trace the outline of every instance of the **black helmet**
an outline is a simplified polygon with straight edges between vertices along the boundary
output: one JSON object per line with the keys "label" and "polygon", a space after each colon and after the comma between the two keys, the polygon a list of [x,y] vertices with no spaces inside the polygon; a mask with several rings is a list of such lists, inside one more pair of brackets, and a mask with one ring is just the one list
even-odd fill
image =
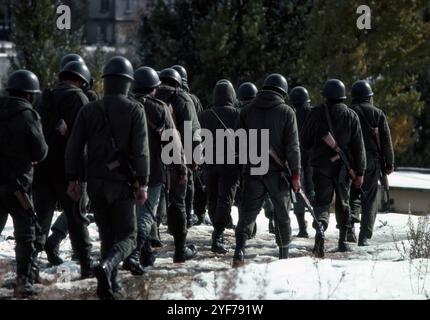
{"label": "black helmet", "polygon": [[140,67],[135,71],[134,76],[135,81],[134,82],[134,87],[137,88],[150,89],[158,87],[161,83],[159,76],[155,70],[149,67]]}
{"label": "black helmet", "polygon": [[85,62],[83,58],[80,55],[76,54],[71,53],[73,54],[68,54],[64,56],[61,60],[60,65],[61,66],[60,70],[63,70],[64,68],[68,63],[76,61],[85,64]]}
{"label": "black helmet", "polygon": [[91,74],[88,68],[84,63],[77,61],[72,61],[74,62],[69,62],[63,69],[60,73],[60,77],[63,75],[68,73],[73,74],[77,76],[84,81],[87,86],[89,86],[91,82]]}
{"label": "black helmet", "polygon": [[337,79],[329,79],[325,84],[322,94],[326,99],[331,100],[343,100],[347,99],[346,94],[346,90],[345,86],[342,81],[341,81]]}
{"label": "black helmet", "polygon": [[289,100],[291,104],[302,104],[311,102],[309,94],[306,88],[299,86],[291,90],[289,97]]}
{"label": "black helmet", "polygon": [[174,65],[176,66],[172,66],[171,68],[177,71],[180,75],[183,81],[186,82],[188,81],[188,75],[187,71],[183,66],[179,65]]}
{"label": "black helmet", "polygon": [[162,70],[159,75],[159,78],[163,81],[164,79],[168,79],[172,80],[180,86],[182,86],[182,80],[181,76],[176,70],[171,68],[167,68],[167,69]]}
{"label": "black helmet", "polygon": [[6,90],[11,91],[15,91],[29,93],[33,94],[41,92],[40,87],[39,80],[35,74],[30,71],[26,70],[19,70],[12,73],[8,79],[7,86]]}
{"label": "black helmet", "polygon": [[255,98],[258,92],[258,90],[256,86],[252,83],[250,82],[246,82],[242,84],[241,84],[238,91],[239,99],[243,101],[248,100]]}
{"label": "black helmet", "polygon": [[134,72],[133,67],[130,61],[124,57],[120,56],[116,56],[116,57],[111,58],[108,62],[104,67],[103,72],[103,78],[111,76],[118,76],[127,78],[130,80],[134,80],[133,76]]}
{"label": "black helmet", "polygon": [[352,87],[352,98],[355,99],[365,98],[372,97],[374,94],[370,85],[367,81],[362,80],[358,80],[360,81],[355,82]]}
{"label": "black helmet", "polygon": [[264,82],[263,87],[263,89],[274,88],[278,89],[286,95],[288,94],[288,83],[284,76],[283,76],[279,74],[271,74],[273,75],[268,76]]}

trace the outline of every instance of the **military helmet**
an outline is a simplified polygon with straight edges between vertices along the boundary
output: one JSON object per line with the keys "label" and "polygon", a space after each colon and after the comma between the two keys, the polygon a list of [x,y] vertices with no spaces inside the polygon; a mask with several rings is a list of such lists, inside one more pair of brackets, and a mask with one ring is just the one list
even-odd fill
{"label": "military helmet", "polygon": [[372,90],[372,88],[368,82],[364,80],[360,80],[356,82],[355,82],[352,87],[352,98],[355,99],[365,98],[372,97],[374,94]]}
{"label": "military helmet", "polygon": [[346,90],[345,86],[343,82],[337,79],[330,79],[325,83],[322,94],[326,99],[331,100],[343,100],[347,99],[346,94]]}
{"label": "military helmet", "polygon": [[135,71],[134,76],[134,86],[135,88],[139,88],[150,89],[158,87],[161,83],[159,76],[155,70],[149,67],[140,67]]}
{"label": "military helmet", "polygon": [[258,90],[256,86],[252,83],[250,82],[246,82],[242,84],[241,84],[238,91],[239,99],[243,101],[248,100],[255,98],[258,92]]}
{"label": "military helmet", "polygon": [[121,56],[118,56],[111,58],[108,62],[104,67],[103,72],[103,78],[111,76],[115,76],[124,77],[130,80],[134,80],[133,75],[134,77],[134,72],[133,67],[131,63],[127,58]]}
{"label": "military helmet", "polygon": [[83,58],[81,56],[77,54],[76,54],[73,53],[65,55],[61,60],[60,65],[61,66],[60,70],[64,70],[63,69],[68,63],[76,61],[80,62],[84,64],[85,64],[85,62]]}
{"label": "military helmet", "polygon": [[180,75],[183,81],[187,82],[188,80],[188,75],[187,71],[183,66],[179,65],[174,65],[176,66],[172,66],[171,68],[177,71]]}
{"label": "military helmet", "polygon": [[230,80],[224,79],[220,80],[215,84],[218,85],[223,84],[227,84],[232,87],[233,87],[233,85]]}
{"label": "military helmet", "polygon": [[294,88],[293,88],[290,93],[289,98],[290,103],[294,105],[295,104],[302,104],[311,102],[309,94],[306,88],[299,86]]}
{"label": "military helmet", "polygon": [[91,82],[91,74],[88,68],[84,63],[77,61],[72,61],[67,64],[60,73],[60,77],[65,74],[70,73],[68,74],[73,74],[77,76],[84,81],[87,86],[89,86]]}
{"label": "military helmet", "polygon": [[268,76],[264,82],[263,87],[263,89],[275,88],[279,90],[285,94],[286,96],[288,93],[288,83],[284,76],[280,74],[273,74],[269,76]]}
{"label": "military helmet", "polygon": [[180,86],[182,85],[182,80],[181,76],[176,70],[171,68],[169,68],[162,70],[160,73],[159,77],[163,82],[163,79],[168,79],[172,80]]}
{"label": "military helmet", "polygon": [[15,91],[29,93],[33,94],[40,93],[40,85],[38,77],[32,72],[27,70],[17,70],[10,75],[8,79],[6,91]]}

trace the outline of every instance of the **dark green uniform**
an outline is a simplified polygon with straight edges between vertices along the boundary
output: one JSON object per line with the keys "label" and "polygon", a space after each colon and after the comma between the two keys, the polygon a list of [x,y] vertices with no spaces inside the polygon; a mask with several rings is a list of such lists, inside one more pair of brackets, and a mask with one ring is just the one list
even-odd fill
{"label": "dark green uniform", "polygon": [[0,97],[0,205],[2,212],[11,214],[14,225],[14,234],[16,242],[15,253],[16,251],[17,273],[18,278],[23,277],[28,280],[31,279],[32,262],[35,251],[34,243],[35,237],[35,227],[29,213],[24,210],[13,194],[14,191],[12,186],[17,179],[27,194],[31,196],[31,187],[33,180],[33,167],[32,163],[40,162],[46,157],[48,150],[42,131],[40,118],[37,112],[33,110],[31,104],[26,100],[14,97]]}
{"label": "dark green uniform", "polygon": [[[311,152],[310,159],[310,163],[314,169],[313,176],[313,180],[315,187],[315,213],[319,221],[327,228],[329,221],[329,209],[333,198],[333,194],[336,193],[336,218],[339,229],[348,228],[351,219],[349,201],[349,197],[351,184],[351,180],[344,166],[340,160],[333,162],[330,159],[336,156],[336,152],[329,148],[322,139],[329,132],[329,128],[324,109],[324,105],[319,105],[311,110],[310,114],[303,127],[301,137],[302,147],[306,150]],[[362,176],[366,168],[366,160],[363,139],[359,120],[357,115],[343,103],[329,103],[328,107],[334,128],[334,134],[338,144],[347,154],[351,160],[351,165],[357,175]]]}
{"label": "dark green uniform", "polygon": [[[49,153],[45,161],[36,167],[34,186],[34,196],[35,208],[41,224],[43,234],[37,240],[40,251],[44,247],[50,228],[54,211],[58,201],[66,214],[73,250],[78,256],[82,267],[89,270],[91,244],[87,228],[87,221],[78,203],[74,202],[67,194],[67,183],[64,157],[67,144],[78,113],[84,105],[88,104],[88,99],[81,89],[66,82],[61,82],[51,91],[45,91],[40,110],[45,138],[49,146]],[[84,164],[83,160],[76,164],[82,172]]]}
{"label": "dark green uniform", "polygon": [[[282,169],[270,158],[268,173],[262,176],[250,176],[249,165],[243,177],[242,203],[239,212],[239,220],[236,230],[236,238],[248,238],[252,235],[255,221],[263,206],[267,193],[271,197],[274,207],[276,231],[276,242],[280,248],[287,248],[291,240],[291,228],[289,214],[290,206],[289,185],[281,176]],[[288,163],[293,175],[298,175],[300,170],[300,151],[296,118],[293,109],[286,104],[282,95],[272,90],[262,90],[257,96],[253,102],[241,111],[241,127],[248,131],[252,129],[269,129],[270,135],[270,145],[280,158]],[[263,149],[258,138],[258,151]]]}
{"label": "dark green uniform", "polygon": [[[386,171],[394,168],[394,154],[390,130],[386,117],[382,110],[377,108],[368,102],[353,104],[351,108],[356,112],[360,120],[364,141],[366,151],[367,165],[364,178],[363,190],[364,194],[362,199],[351,199],[352,212],[356,221],[360,221],[359,216],[361,210],[361,225],[359,239],[371,239],[373,234],[373,229],[378,209],[377,202],[378,183],[381,170]],[[378,128],[382,151],[379,151],[373,131],[373,128]],[[386,168],[381,168],[381,157],[383,157],[385,162]]]}
{"label": "dark green uniform", "polygon": [[[207,163],[204,168],[207,185],[209,215],[212,221],[214,227],[212,251],[219,253],[226,253],[227,251],[223,245],[223,234],[231,219],[231,208],[233,204],[237,187],[239,182],[240,172],[240,166],[236,164],[231,165],[227,164],[227,158],[226,153],[231,146],[226,143],[224,153],[224,163],[211,165]],[[234,89],[229,83],[223,82],[217,84],[214,93],[214,106],[210,109],[205,111],[200,115],[200,119],[202,128],[209,130],[215,138],[213,154],[216,162],[216,156],[220,151],[214,147],[221,142],[217,142],[217,130],[235,130],[238,125],[240,111],[234,107],[236,96]]]}

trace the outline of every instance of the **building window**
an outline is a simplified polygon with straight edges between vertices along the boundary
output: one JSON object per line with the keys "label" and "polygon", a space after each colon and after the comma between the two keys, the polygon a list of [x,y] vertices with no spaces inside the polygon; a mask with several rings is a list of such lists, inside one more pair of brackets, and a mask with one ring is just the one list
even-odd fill
{"label": "building window", "polygon": [[126,7],[125,12],[127,13],[131,13],[132,9],[131,6],[132,8],[132,1],[130,0],[126,0]]}
{"label": "building window", "polygon": [[110,0],[101,0],[100,11],[101,12],[108,12],[110,9]]}

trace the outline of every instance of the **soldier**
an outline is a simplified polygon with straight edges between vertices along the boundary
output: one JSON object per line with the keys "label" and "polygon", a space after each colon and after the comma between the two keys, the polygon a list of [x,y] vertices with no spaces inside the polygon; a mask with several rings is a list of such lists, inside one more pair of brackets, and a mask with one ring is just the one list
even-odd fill
{"label": "soldier", "polygon": [[34,256],[35,226],[31,203],[29,202],[33,177],[33,164],[45,160],[48,150],[43,134],[39,115],[32,107],[35,94],[40,93],[39,80],[32,72],[25,70],[20,70],[13,73],[8,80],[7,89],[9,97],[0,97],[0,205],[2,212],[11,214],[14,226],[14,234],[16,242],[15,253],[16,251],[17,275],[16,285],[14,293],[16,298],[26,298],[37,293],[33,286],[32,263]]}
{"label": "soldier", "polygon": [[[66,215],[63,211],[53,224],[51,228],[52,234],[47,238],[45,247],[50,263],[54,265],[61,265],[63,262],[59,255],[59,250],[61,242],[68,236],[68,230],[67,219]],[[67,54],[61,59],[60,66],[60,72],[64,70],[67,65],[71,62],[79,62],[86,65],[85,61],[80,55],[74,54]],[[86,82],[82,88],[82,89],[90,102],[99,100],[99,95],[93,88],[93,78],[90,78],[90,82],[87,86]],[[88,202],[88,196],[86,190],[86,182],[82,182],[82,196],[80,202],[81,210],[83,213],[87,212]],[[87,215],[87,223],[88,223],[94,220],[92,215]],[[78,257],[75,253],[73,257]]]}
{"label": "soldier", "polygon": [[[182,83],[182,79],[179,73],[173,69],[166,69],[161,71],[159,77],[163,84],[157,89],[156,97],[172,107],[173,111],[173,117],[175,121],[175,125],[180,134],[182,145],[184,145],[185,133],[185,125],[191,122],[191,130],[193,137],[193,150],[201,143],[201,139],[198,133],[200,127],[192,100],[181,88]],[[187,188],[183,183],[182,177],[178,176],[177,172],[170,170],[169,173],[170,178],[169,201],[167,213],[169,231],[174,237],[175,246],[174,263],[182,263],[195,257],[197,253],[195,246],[186,246],[187,226],[187,221],[185,200]]]}
{"label": "soldier", "polygon": [[[34,199],[36,212],[40,221],[42,232],[37,238],[38,251],[45,249],[50,263],[56,265],[62,262],[55,259],[59,256],[53,254],[53,248],[46,241],[54,212],[58,201],[66,214],[73,250],[77,255],[80,263],[82,278],[92,277],[92,261],[90,256],[91,246],[87,226],[87,221],[79,205],[74,202],[67,194],[67,186],[64,157],[67,143],[77,115],[81,108],[89,102],[82,89],[84,85],[90,83],[91,75],[85,64],[74,61],[67,64],[59,75],[59,84],[53,89],[44,90],[41,104],[39,109],[41,114],[44,134],[49,147],[48,155],[45,161],[36,167],[34,183]],[[79,166],[83,170],[84,165],[83,161]]]}
{"label": "soldier", "polygon": [[[374,106],[373,101],[374,94],[370,85],[367,81],[357,81],[352,88],[352,108],[357,114],[360,120],[366,152],[367,166],[364,177],[363,192],[363,199],[351,199],[352,206],[355,210],[352,213],[358,213],[361,208],[361,222],[358,243],[359,246],[365,246],[369,245],[368,240],[372,238],[374,224],[377,213],[377,201],[378,181],[381,176],[381,172],[386,175],[390,175],[394,169],[394,153],[390,130],[386,117],[383,111]],[[349,232],[354,235],[354,224]],[[360,220],[357,215],[352,223]],[[358,202],[358,208],[353,207],[357,200]],[[357,195],[359,193],[352,193],[351,198],[353,194]]]}
{"label": "soldier", "polygon": [[[347,231],[351,220],[349,201],[351,180],[355,188],[360,189],[363,183],[363,177],[366,166],[366,159],[361,128],[358,116],[344,104],[346,97],[346,92],[344,84],[335,78],[326,82],[322,94],[325,98],[326,102],[312,109],[303,127],[301,138],[303,150],[310,151],[310,162],[313,168],[313,180],[315,187],[315,214],[326,230],[329,223],[329,211],[334,192],[336,196],[336,215],[337,225],[340,230],[338,248],[340,252],[345,252],[350,250],[347,244]],[[329,132],[340,148],[342,155],[326,143]],[[354,182],[351,177],[355,177]]]}
{"label": "soldier", "polygon": [[[147,119],[150,154],[150,173],[148,193],[148,199],[143,206],[138,206],[137,211],[137,223],[138,229],[137,246],[130,257],[126,259],[123,266],[126,270],[130,270],[133,275],[142,275],[144,271],[143,268],[149,266],[153,266],[155,260],[150,243],[150,233],[154,227],[158,236],[158,228],[155,214],[156,214],[163,183],[166,183],[166,170],[161,157],[161,151],[164,144],[162,137],[164,131],[168,129],[174,129],[174,125],[171,113],[166,104],[160,100],[154,98],[158,87],[161,83],[158,74],[152,69],[148,67],[142,67],[137,69],[134,75],[134,96],[144,107]],[[187,171],[187,167],[183,164],[173,165],[172,170],[176,170],[182,181],[186,183]],[[178,136],[177,142],[179,143],[178,150],[183,150]]]}
{"label": "soldier", "polygon": [[[204,218],[204,214],[203,216],[200,209],[200,214],[201,215],[197,216],[198,221],[195,221],[195,218],[192,213],[195,194],[195,180],[194,173],[197,169],[193,170],[193,168],[188,168],[188,180],[186,200],[187,226],[188,228],[192,227],[196,223],[201,223]],[[188,94],[192,101],[194,106],[195,112],[198,115],[204,110],[199,99],[196,95],[192,94],[188,85],[188,74],[185,68],[179,65],[176,65],[171,68],[175,70],[180,74],[182,81],[182,89]],[[202,199],[198,199],[197,202],[202,202]],[[201,192],[197,195],[201,196]]]}
{"label": "soldier", "polygon": [[[303,129],[303,125],[311,110],[310,103],[311,101],[307,89],[303,87],[295,87],[290,93],[289,101],[291,106],[295,109],[299,132],[299,136]],[[312,180],[312,168],[309,163],[309,153],[301,149],[301,159],[302,163],[301,165],[302,169],[301,174],[302,182],[301,180],[302,187],[311,202],[314,197],[314,188]],[[297,202],[294,206],[294,210],[299,226],[299,232],[295,237],[302,238],[309,238],[309,235],[307,231],[307,222],[305,219],[305,207],[302,199],[298,196]]]}
{"label": "soldier", "polygon": [[97,293],[100,299],[116,299],[120,297],[121,287],[117,279],[117,268],[120,262],[130,255],[136,244],[136,231],[135,198],[139,205],[143,205],[147,198],[147,188],[149,173],[149,153],[147,124],[144,109],[140,103],[130,100],[127,95],[133,80],[133,68],[130,62],[122,57],[113,57],[105,66],[103,70],[104,88],[105,95],[101,101],[92,102],[80,111],[66,151],[66,160],[67,178],[69,182],[68,193],[74,201],[78,201],[81,195],[78,182],[80,173],[79,164],[83,157],[85,143],[88,150],[88,193],[95,212],[95,219],[99,230],[101,242],[101,263],[94,269],[98,282]]}
{"label": "soldier", "polygon": [[[229,252],[224,245],[224,231],[230,222],[231,208],[233,204],[236,191],[239,182],[240,172],[240,166],[237,164],[227,164],[227,152],[232,152],[226,149],[232,146],[227,145],[224,150],[213,150],[214,157],[217,153],[224,152],[224,163],[206,164],[204,168],[207,184],[209,215],[212,221],[214,229],[212,236],[212,252],[222,254]],[[238,109],[233,106],[236,100],[236,93],[231,83],[225,79],[217,83],[214,92],[214,102],[212,108],[203,112],[200,117],[202,127],[210,131],[215,139],[214,146],[221,143],[216,140],[217,134],[217,130],[224,130],[228,132],[237,128],[240,113]]]}
{"label": "soldier", "polygon": [[238,91],[239,104],[238,106],[239,108],[243,108],[247,106],[256,96],[258,92],[257,88],[253,83],[249,82],[244,82],[246,83],[241,84]]}
{"label": "soldier", "polygon": [[257,129],[261,135],[261,130],[268,129],[270,134],[270,145],[262,146],[258,138],[257,150],[261,150],[261,154],[270,152],[263,148],[271,149],[277,153],[279,158],[288,163],[292,173],[291,180],[293,185],[289,186],[288,182],[283,179],[282,174],[283,169],[270,157],[269,169],[266,175],[251,175],[251,164],[247,165],[244,175],[243,199],[239,212],[239,220],[236,230],[236,248],[233,259],[233,267],[244,265],[245,246],[247,239],[251,236],[256,219],[262,208],[266,195],[269,193],[274,205],[276,234],[276,241],[279,248],[279,259],[288,259],[289,246],[291,239],[291,228],[289,214],[290,204],[289,187],[293,188],[297,193],[300,189],[300,151],[296,119],[293,109],[285,104],[285,99],[288,93],[288,84],[285,78],[279,74],[272,74],[265,80],[262,91],[258,93],[254,101],[242,110],[240,115],[241,127],[248,131],[252,129]]}

